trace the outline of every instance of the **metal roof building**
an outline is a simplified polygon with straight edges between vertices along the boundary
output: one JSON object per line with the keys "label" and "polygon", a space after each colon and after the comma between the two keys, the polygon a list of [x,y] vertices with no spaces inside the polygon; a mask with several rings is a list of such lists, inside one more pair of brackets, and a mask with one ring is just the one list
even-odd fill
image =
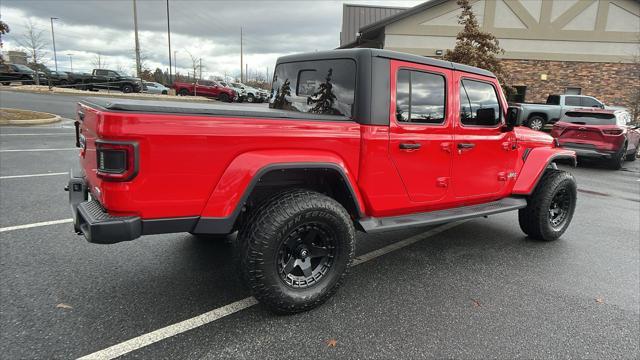
{"label": "metal roof building", "polygon": [[404,11],[408,8],[398,7],[370,6],[366,5],[344,4],[343,8],[342,29],[340,35],[340,46],[348,44],[356,40],[357,35],[362,27],[399,13]]}

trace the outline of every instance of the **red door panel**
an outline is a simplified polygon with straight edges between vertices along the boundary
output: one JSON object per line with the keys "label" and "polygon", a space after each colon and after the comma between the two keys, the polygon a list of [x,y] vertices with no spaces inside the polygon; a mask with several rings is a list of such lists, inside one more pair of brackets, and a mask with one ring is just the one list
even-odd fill
{"label": "red door panel", "polygon": [[[455,153],[453,161],[453,194],[459,199],[490,200],[506,193],[509,189],[508,184],[516,179],[515,167],[517,156],[515,135],[513,131],[503,131],[506,102],[499,89],[496,80],[470,74],[455,73],[455,86],[459,91],[456,101]],[[493,124],[480,114],[487,114],[487,111],[493,111],[492,119],[499,117]]]}
{"label": "red door panel", "polygon": [[447,108],[446,94],[452,75],[450,70],[422,65],[393,61],[391,65],[391,104],[389,154],[402,180],[410,200],[419,203],[430,203],[440,201],[446,196],[450,186],[451,170],[451,161],[453,149],[453,121],[451,110]]}

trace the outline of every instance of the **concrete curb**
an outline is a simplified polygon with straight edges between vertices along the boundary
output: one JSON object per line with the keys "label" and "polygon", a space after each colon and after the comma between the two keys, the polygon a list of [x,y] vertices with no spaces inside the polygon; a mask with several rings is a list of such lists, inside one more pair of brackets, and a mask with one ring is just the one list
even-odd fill
{"label": "concrete curb", "polygon": [[217,102],[217,100],[198,96],[183,96],[161,95],[149,95],[145,94],[141,96],[133,94],[115,93],[97,92],[77,90],[73,89],[73,91],[62,91],[50,90],[46,87],[37,89],[33,88],[22,88],[19,86],[11,86],[13,87],[1,86],[0,91],[8,91],[28,93],[47,95],[77,96],[80,97],[104,97],[119,98],[143,100],[172,101],[181,101],[207,103]]}
{"label": "concrete curb", "polygon": [[[46,113],[44,113],[52,116],[48,118],[31,119],[19,120],[0,120],[0,126],[5,125],[23,125],[21,126],[38,125],[49,124],[59,122],[63,119],[60,116],[52,114]],[[38,112],[41,113],[43,112]]]}

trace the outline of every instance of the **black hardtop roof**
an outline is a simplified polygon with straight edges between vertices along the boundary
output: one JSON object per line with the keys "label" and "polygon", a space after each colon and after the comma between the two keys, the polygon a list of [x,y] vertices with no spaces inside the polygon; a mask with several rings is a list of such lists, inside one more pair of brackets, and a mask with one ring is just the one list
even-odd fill
{"label": "black hardtop roof", "polygon": [[385,58],[409,62],[426,65],[449,69],[491,77],[496,77],[493,73],[487,70],[471,66],[433,58],[405,53],[388,50],[367,48],[353,48],[351,49],[340,49],[316,52],[305,53],[283,56],[278,59],[277,64],[284,63],[328,59],[349,58],[357,61],[364,56]]}

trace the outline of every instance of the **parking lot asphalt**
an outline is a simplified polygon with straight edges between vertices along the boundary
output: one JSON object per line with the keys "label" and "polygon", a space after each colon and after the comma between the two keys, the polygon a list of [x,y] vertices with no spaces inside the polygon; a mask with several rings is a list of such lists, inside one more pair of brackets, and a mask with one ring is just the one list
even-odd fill
{"label": "parking lot asphalt", "polygon": [[[275,316],[257,305],[122,355],[123,359],[228,358],[567,358],[638,358],[640,352],[640,161],[626,162],[622,171],[610,171],[593,162],[569,169],[579,181],[578,205],[572,225],[560,240],[548,244],[529,240],[519,229],[515,212],[464,222],[452,228],[354,267],[344,287],[324,305],[307,313],[290,316]],[[151,235],[131,242],[105,246],[90,244],[74,233],[70,223],[0,232],[0,359],[24,359],[77,358],[246,298],[249,294],[239,281],[232,259],[232,246],[226,242],[198,239],[188,234]],[[73,128],[40,126],[27,128],[0,127],[0,228],[70,218],[66,193],[62,190],[66,183],[65,173],[78,155],[76,150],[9,152],[3,150],[73,148]],[[426,229],[357,236],[358,256],[428,230]],[[2,92],[2,106],[10,107]],[[39,177],[6,177],[35,174]]]}

